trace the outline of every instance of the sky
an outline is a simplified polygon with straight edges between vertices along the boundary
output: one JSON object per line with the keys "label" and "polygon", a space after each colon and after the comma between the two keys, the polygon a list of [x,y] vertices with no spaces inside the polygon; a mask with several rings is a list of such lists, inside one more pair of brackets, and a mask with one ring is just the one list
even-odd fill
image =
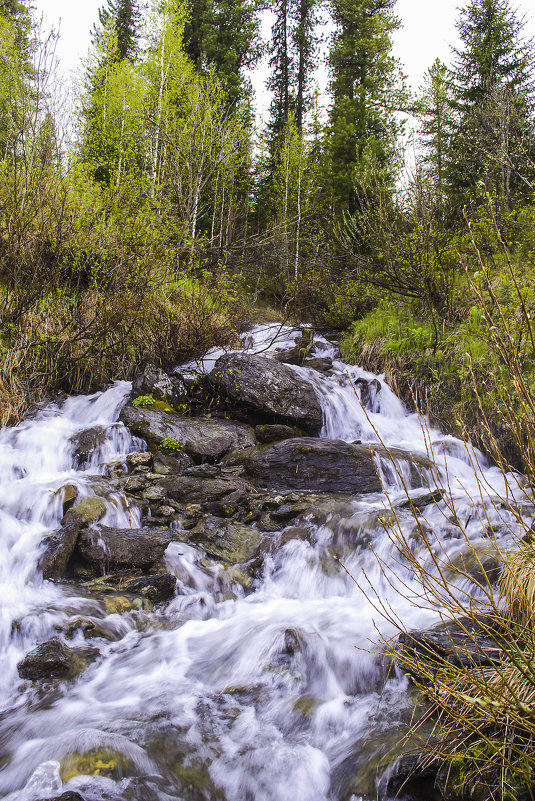
{"label": "sky", "polygon": [[[394,40],[394,52],[401,62],[410,86],[415,90],[421,86],[426,71],[437,57],[447,63],[451,61],[451,46],[458,43],[455,24],[458,14],[458,7],[465,4],[459,0],[398,0],[395,10],[402,23],[402,28],[396,32]],[[60,24],[60,39],[57,50],[63,70],[68,74],[75,71],[89,47],[91,27],[98,19],[98,8],[105,4],[104,0],[34,0],[38,15],[42,14],[46,28]],[[527,18],[526,35],[535,38],[535,9],[530,13],[531,3],[526,0],[519,0],[512,5]],[[260,111],[268,105],[263,83],[266,71],[265,66],[258,69],[253,79]],[[320,91],[325,81],[325,74],[320,79]],[[267,22],[264,27],[270,27]]]}

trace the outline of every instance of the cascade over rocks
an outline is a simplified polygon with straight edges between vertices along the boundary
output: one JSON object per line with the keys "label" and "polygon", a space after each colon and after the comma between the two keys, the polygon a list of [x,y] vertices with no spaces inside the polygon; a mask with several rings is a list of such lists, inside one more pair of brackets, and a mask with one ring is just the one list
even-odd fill
{"label": "cascade over rocks", "polygon": [[72,436],[69,440],[74,452],[75,464],[78,469],[83,469],[87,465],[95,451],[105,444],[107,437],[107,430],[105,426],[93,426],[95,427],[83,430]]}
{"label": "cascade over rocks", "polygon": [[255,443],[254,433],[250,427],[243,424],[219,419],[186,417],[170,412],[149,408],[134,407],[128,404],[121,412],[120,419],[134,434],[145,439],[151,450],[157,450],[165,438],[175,439],[188,455],[195,459],[220,459],[229,449],[247,447]]}
{"label": "cascade over rocks", "polygon": [[323,417],[321,405],[313,385],[306,379],[285,365],[266,357],[237,353],[230,353],[219,358],[209,378],[213,385],[222,393],[239,403],[245,404],[251,409],[284,421],[300,424],[312,433],[320,432]]}

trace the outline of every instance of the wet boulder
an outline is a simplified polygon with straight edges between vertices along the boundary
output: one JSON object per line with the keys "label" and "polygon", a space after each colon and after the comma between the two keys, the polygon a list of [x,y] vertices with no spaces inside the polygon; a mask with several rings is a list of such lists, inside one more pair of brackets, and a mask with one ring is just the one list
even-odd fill
{"label": "wet boulder", "polygon": [[293,438],[274,444],[259,446],[239,452],[234,451],[224,460],[229,464],[241,464],[245,469],[246,475],[254,484],[267,489],[286,490],[290,489],[329,492],[377,492],[382,489],[372,451],[367,446],[353,445],[345,442],[311,438]]}
{"label": "wet boulder", "polygon": [[194,459],[219,459],[230,449],[246,447],[254,444],[255,440],[253,431],[249,426],[225,420],[208,418],[192,418],[157,409],[136,407],[128,405],[121,412],[120,419],[134,434],[144,439],[152,451],[159,449],[165,439],[174,440],[178,446]]}
{"label": "wet boulder", "polygon": [[84,530],[80,533],[76,550],[76,555],[89,564],[96,570],[104,574],[112,570],[148,568],[161,560],[166,549],[173,538],[170,530],[157,528],[131,529],[121,529],[102,526],[97,529]]}
{"label": "wet boulder", "polygon": [[105,444],[107,437],[107,429],[103,426],[95,426],[77,433],[70,437],[70,443],[73,450],[74,461],[76,469],[83,469],[90,461],[93,454]]}
{"label": "wet boulder", "polygon": [[332,359],[328,357],[314,357],[306,359],[303,363],[303,366],[321,373],[325,373],[332,369],[333,365]]}
{"label": "wet boulder", "polygon": [[76,674],[82,668],[82,662],[73,649],[68,646],[57,636],[41,644],[27,654],[17,667],[19,675],[22,679],[33,680],[70,677]]}
{"label": "wet boulder", "polygon": [[258,530],[246,525],[213,516],[209,516],[198,523],[189,533],[189,540],[203,548],[208,555],[215,559],[224,561],[230,564],[238,564],[249,561],[258,556],[261,543],[261,535]]}
{"label": "wet boulder", "polygon": [[159,602],[171,599],[174,595],[176,587],[176,577],[168,573],[162,573],[151,576],[145,576],[128,580],[123,587],[126,592],[141,596],[148,599],[153,602]]}
{"label": "wet boulder", "polygon": [[361,404],[365,409],[372,410],[374,405],[376,396],[381,392],[382,386],[378,379],[374,379],[368,380],[362,377],[355,380],[355,385],[359,391]]}
{"label": "wet boulder", "polygon": [[169,375],[159,367],[153,364],[148,364],[134,379],[132,386],[134,396],[146,395],[150,395],[156,400],[165,402],[172,406],[182,403],[187,395],[187,389],[181,378],[177,375]]}
{"label": "wet boulder", "polygon": [[79,527],[75,525],[65,525],[42,540],[43,552],[38,562],[38,566],[42,573],[44,579],[55,581],[59,581],[67,569],[68,564],[76,546],[79,533]]}
{"label": "wet boulder", "polygon": [[244,493],[244,482],[238,478],[217,477],[213,478],[203,478],[185,475],[164,480],[160,485],[164,490],[166,497],[180,504],[205,504],[217,501],[221,501],[232,494],[235,500]]}
{"label": "wet boulder", "polygon": [[45,579],[58,582],[66,571],[77,544],[80,532],[83,528],[87,528],[91,524],[98,522],[106,514],[106,505],[105,500],[97,496],[84,497],[64,515],[59,529],[43,539],[42,543],[43,549],[38,565]]}
{"label": "wet boulder", "polygon": [[322,411],[320,401],[312,384],[305,378],[285,365],[266,357],[239,353],[223,355],[216,363],[210,377],[212,383],[218,391],[237,402],[247,406],[251,409],[281,420],[297,423],[314,433],[320,430],[322,423]]}

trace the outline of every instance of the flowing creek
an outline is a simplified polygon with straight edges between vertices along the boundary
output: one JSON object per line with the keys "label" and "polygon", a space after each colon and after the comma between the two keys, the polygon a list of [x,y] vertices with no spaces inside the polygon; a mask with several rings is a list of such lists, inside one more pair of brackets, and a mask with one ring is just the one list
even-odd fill
{"label": "flowing creek", "polygon": [[[148,801],[218,799],[229,801],[360,801],[377,797],[378,766],[386,767],[384,756],[400,738],[399,725],[413,703],[406,676],[383,668],[374,643],[397,634],[358,585],[367,579],[378,597],[391,605],[407,630],[422,630],[436,623],[436,614],[411,602],[420,592],[416,577],[401,568],[404,590],[396,592],[396,577],[383,575],[378,561],[400,560],[379,519],[388,506],[384,492],[334,496],[324,503],[322,520],[305,515],[290,523],[279,548],[266,554],[250,588],[223,593],[217,572],[200,550],[185,542],[171,542],[165,554],[165,569],[177,577],[177,592],[171,601],[117,613],[79,583],[44,581],[38,566],[42,538],[61,525],[64,486],[73,485],[81,497],[99,493],[109,463],[124,462],[127,454],[145,449],[117,419],[132,385],[122,382],[104,392],[49,405],[18,426],[0,431],[1,492],[0,497],[0,795],[13,801],[39,801],[72,790],[88,801]],[[437,463],[447,472],[458,515],[467,521],[474,547],[488,545],[472,499],[505,493],[503,475],[479,456],[481,467],[474,470],[471,455],[462,443],[433,429],[424,434],[418,416],[409,414],[381,378],[337,360],[335,346],[316,336],[315,356],[334,358],[333,369],[324,375],[302,366],[291,368],[312,382],[320,398],[324,419],[321,437],[333,440],[379,442],[425,457],[431,442]],[[94,649],[86,667],[75,678],[33,683],[18,678],[17,664],[37,645],[67,630],[67,622],[78,615],[97,623],[114,636],[86,639],[79,628],[68,641],[72,648]],[[453,556],[467,546],[436,503],[423,511],[438,547]],[[106,438],[82,470],[76,469],[71,437],[94,425],[106,427]],[[259,326],[246,339],[248,352],[267,354],[291,343],[296,333],[284,328],[273,342],[274,327]],[[140,525],[140,510],[126,508],[120,492],[106,495],[107,509],[102,524],[126,528]],[[383,479],[393,503],[405,497],[399,475],[380,464]],[[100,753],[99,775],[83,775],[73,755]],[[382,382],[365,410],[359,401],[358,378]],[[409,532],[415,525],[408,511],[399,517]],[[204,359],[203,369],[210,370],[219,353]],[[356,583],[332,556],[336,552]]]}

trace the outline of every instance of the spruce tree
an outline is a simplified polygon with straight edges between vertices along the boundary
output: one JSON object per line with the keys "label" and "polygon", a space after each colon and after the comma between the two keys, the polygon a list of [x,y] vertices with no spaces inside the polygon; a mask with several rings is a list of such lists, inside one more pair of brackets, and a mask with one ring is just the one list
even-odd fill
{"label": "spruce tree", "polygon": [[226,87],[230,103],[237,103],[247,91],[243,71],[254,66],[260,54],[258,8],[255,0],[191,0],[191,11],[186,22],[184,32],[184,50],[199,70],[206,71],[213,67]]}
{"label": "spruce tree", "polygon": [[446,190],[447,172],[451,141],[455,124],[454,99],[452,88],[451,76],[447,66],[437,58],[425,76],[424,83],[415,107],[415,112],[420,121],[420,139],[423,150],[423,161],[432,180],[438,202],[442,205],[446,197]]}
{"label": "spruce tree", "polygon": [[329,142],[330,158],[328,179],[330,183],[334,207],[339,211],[355,211],[358,204],[355,183],[367,181],[370,174],[379,172],[388,179],[393,160],[394,146],[399,127],[394,113],[403,103],[402,81],[398,63],[392,54],[392,35],[400,24],[393,12],[395,0],[333,0],[332,13],[335,29],[331,44],[330,56],[332,103],[329,124]]}
{"label": "spruce tree", "polygon": [[[117,51],[116,58],[120,61],[124,59],[135,61],[138,55],[139,27],[141,20],[141,12],[137,0],[108,0],[108,4],[99,9],[100,30],[104,30],[111,22],[115,31],[117,39]],[[95,27],[93,31],[93,42],[99,36],[99,29]]]}
{"label": "spruce tree", "polygon": [[527,187],[525,171],[533,161],[535,146],[533,126],[533,71],[535,64],[533,42],[523,37],[525,22],[517,16],[507,0],[471,0],[461,12],[457,26],[463,46],[455,51],[456,61],[453,73],[459,114],[459,121],[450,156],[449,179],[453,200],[459,208],[472,201],[478,193],[476,186],[481,181],[508,206],[512,192],[524,194]]}

